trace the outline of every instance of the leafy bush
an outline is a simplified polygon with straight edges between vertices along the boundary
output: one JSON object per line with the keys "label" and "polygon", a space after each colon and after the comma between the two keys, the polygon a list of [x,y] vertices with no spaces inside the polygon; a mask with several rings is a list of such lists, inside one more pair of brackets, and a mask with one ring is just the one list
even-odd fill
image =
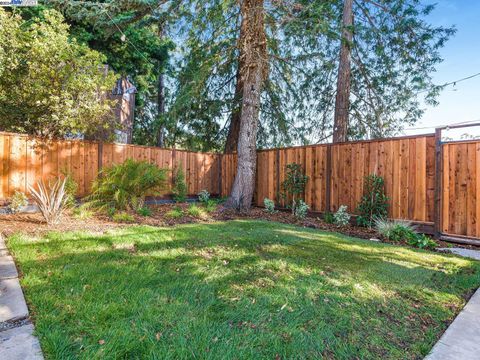
{"label": "leafy bush", "polygon": [[281,187],[283,192],[281,194],[282,198],[287,201],[290,195],[292,200],[290,204],[286,206],[292,208],[292,213],[295,214],[297,203],[297,198],[303,194],[305,190],[306,183],[308,182],[309,177],[304,174],[303,170],[301,165],[296,163],[291,163],[286,166],[286,174],[285,179],[282,183]]}
{"label": "leafy bush", "polygon": [[364,193],[361,199],[361,201],[357,208],[357,212],[359,215],[357,219],[357,224],[361,226],[370,227],[374,226],[374,220],[384,218],[387,216],[388,208],[388,198],[385,194],[384,180],[382,177],[372,174],[365,177]]}
{"label": "leafy bush", "polygon": [[24,193],[20,191],[15,191],[13,197],[12,195],[11,201],[9,205],[9,208],[12,213],[18,213],[21,209],[22,208],[28,205],[28,199],[25,193]]}
{"label": "leafy bush", "polygon": [[148,217],[152,215],[152,213],[151,209],[146,206],[142,207],[137,210],[137,214],[141,216]]}
{"label": "leafy bush", "polygon": [[94,212],[89,205],[90,204],[83,204],[79,206],[74,208],[72,212],[74,217],[78,219],[83,220],[89,219],[93,216]]}
{"label": "leafy bush", "polygon": [[299,200],[299,201],[295,209],[294,215],[299,219],[305,219],[309,209],[309,207],[303,200]]}
{"label": "leafy bush", "polygon": [[265,211],[271,214],[273,214],[277,212],[275,209],[275,204],[273,200],[266,198],[264,198],[264,201]]}
{"label": "leafy bush", "polygon": [[338,210],[333,216],[334,220],[334,224],[335,224],[340,227],[343,227],[348,225],[351,217],[347,212],[347,206],[345,205],[341,205]]}
{"label": "leafy bush", "polygon": [[203,190],[199,192],[201,193],[197,193],[199,201],[204,204],[207,204],[210,199],[210,194],[207,190]]}
{"label": "leafy bush", "polygon": [[324,212],[324,220],[323,218],[324,222],[325,222],[329,224],[333,224],[335,220],[334,218],[334,214],[330,212],[326,212],[325,214]]}
{"label": "leafy bush", "polygon": [[38,191],[31,186],[29,186],[29,191],[33,199],[37,205],[47,223],[52,224],[58,223],[60,217],[64,209],[66,200],[65,193],[65,187],[66,179],[58,179],[53,183],[49,183],[48,188],[42,180],[37,183]]}
{"label": "leafy bush", "polygon": [[158,167],[145,161],[135,161],[131,159],[127,159],[124,163],[104,169],[94,183],[92,189],[92,193],[89,199],[93,206],[101,208],[112,208],[120,210],[132,209],[137,210],[143,207],[146,194],[154,195],[165,186],[166,178],[166,170]]}
{"label": "leafy bush", "polygon": [[198,205],[192,204],[188,207],[187,211],[188,215],[198,218],[204,218],[206,217],[206,213],[204,209],[197,206]]}
{"label": "leafy bush", "polygon": [[177,202],[184,202],[186,201],[187,193],[187,187],[185,179],[185,175],[181,164],[179,164],[174,173],[172,193],[173,195],[173,199]]}
{"label": "leafy bush", "polygon": [[438,246],[438,244],[433,240],[426,235],[424,234],[415,234],[415,236],[408,240],[407,243],[412,246],[422,249],[432,249]]}
{"label": "leafy bush", "polygon": [[183,211],[180,207],[176,207],[166,213],[165,216],[166,217],[172,219],[177,219],[183,217]]}
{"label": "leafy bush", "polygon": [[67,208],[71,208],[75,207],[76,203],[76,196],[78,189],[78,184],[69,173],[65,173],[64,175],[66,180],[65,187],[65,191],[66,201],[65,205]]}
{"label": "leafy bush", "polygon": [[217,202],[213,200],[210,199],[205,205],[204,203],[205,210],[209,213],[216,211],[217,207]]}
{"label": "leafy bush", "polygon": [[130,214],[126,212],[117,212],[119,213],[114,213],[112,217],[113,221],[121,223],[131,223],[135,222],[135,218]]}
{"label": "leafy bush", "polygon": [[410,239],[415,237],[417,234],[414,227],[407,221],[397,220],[391,221],[382,219],[378,219],[374,221],[377,232],[389,240],[397,242],[406,241]]}

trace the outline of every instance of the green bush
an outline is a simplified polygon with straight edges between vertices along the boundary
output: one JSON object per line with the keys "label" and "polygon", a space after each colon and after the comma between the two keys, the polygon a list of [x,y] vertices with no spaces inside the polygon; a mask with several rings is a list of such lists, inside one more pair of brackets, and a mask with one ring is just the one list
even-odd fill
{"label": "green bush", "polygon": [[177,219],[183,217],[183,211],[180,207],[176,207],[166,213],[165,216],[166,217],[172,219]]}
{"label": "green bush", "polygon": [[65,185],[65,207],[68,208],[72,208],[76,206],[76,196],[78,189],[78,184],[69,173],[65,173],[64,175],[66,180]]}
{"label": "green bush", "polygon": [[[286,173],[285,180],[281,183],[282,190],[281,195],[286,202],[290,196],[291,198],[291,202],[289,205],[287,202],[287,207],[290,207],[292,209],[292,213],[295,214],[296,209],[297,205],[297,199],[304,193],[306,184],[308,181],[309,177],[304,174],[303,170],[301,165],[296,163],[291,163],[286,166]],[[302,202],[304,202],[301,199],[298,203]]]}
{"label": "green bush", "polygon": [[351,217],[350,214],[348,214],[346,205],[341,205],[338,210],[333,216],[334,220],[334,224],[338,226],[339,227],[344,227],[348,225]]}
{"label": "green bush", "polygon": [[137,214],[141,216],[148,217],[152,215],[152,210],[146,206],[142,207],[137,210]]}
{"label": "green bush", "polygon": [[433,240],[426,235],[424,234],[415,234],[415,236],[408,240],[407,243],[412,246],[422,249],[432,249],[438,246],[438,244]]}
{"label": "green bush", "polygon": [[392,221],[383,219],[376,219],[375,222],[375,227],[378,233],[385,237],[387,239],[396,242],[407,241],[412,238],[414,238],[417,234],[414,227],[409,222],[400,220],[396,220]]}
{"label": "green bush", "polygon": [[210,197],[210,193],[207,190],[203,190],[198,193],[198,198],[201,203],[205,204],[209,201]]}
{"label": "green bush", "polygon": [[303,200],[299,200],[295,208],[295,210],[294,215],[299,219],[305,219],[307,215],[309,208],[309,207]]}
{"label": "green bush", "polygon": [[265,211],[271,214],[273,214],[277,212],[275,209],[275,205],[274,201],[268,198],[264,198],[264,201]]}
{"label": "green bush", "polygon": [[20,191],[16,190],[10,201],[9,208],[12,213],[17,213],[22,209],[20,208],[24,207],[28,205],[28,199],[26,195],[26,194]]}
{"label": "green bush", "polygon": [[204,203],[205,211],[207,211],[209,213],[216,211],[217,207],[217,202],[214,200],[210,199],[205,205]]}
{"label": "green bush", "polygon": [[386,218],[388,211],[388,198],[385,194],[384,180],[382,177],[372,174],[365,177],[364,192],[360,203],[357,208],[357,212],[359,215],[357,218],[357,224],[361,226],[372,227],[376,219]]}
{"label": "green bush", "polygon": [[113,221],[121,223],[131,223],[135,222],[135,218],[130,214],[126,212],[117,212],[119,213],[114,213],[112,217]]}
{"label": "green bush", "polygon": [[188,215],[189,215],[196,218],[204,218],[206,215],[205,209],[201,208],[195,204],[191,204],[188,208],[187,211]]}
{"label": "green bush", "polygon": [[83,204],[79,206],[74,208],[72,212],[74,217],[78,219],[83,220],[90,219],[94,214],[94,212],[89,205],[90,204]]}
{"label": "green bush", "polygon": [[179,164],[174,173],[172,193],[173,195],[173,199],[177,202],[185,202],[187,197],[187,191],[188,191],[185,179],[185,175],[183,169],[182,164]]}
{"label": "green bush", "polygon": [[145,161],[135,161],[131,159],[127,159],[124,163],[107,168],[103,170],[95,181],[92,188],[92,193],[88,200],[93,206],[101,208],[111,208],[121,210],[131,209],[136,210],[143,207],[146,194],[155,195],[164,188],[167,178],[165,169],[161,169],[156,166]]}
{"label": "green bush", "polygon": [[323,218],[324,222],[328,223],[329,224],[333,224],[335,220],[334,218],[334,214],[330,212],[325,212]]}

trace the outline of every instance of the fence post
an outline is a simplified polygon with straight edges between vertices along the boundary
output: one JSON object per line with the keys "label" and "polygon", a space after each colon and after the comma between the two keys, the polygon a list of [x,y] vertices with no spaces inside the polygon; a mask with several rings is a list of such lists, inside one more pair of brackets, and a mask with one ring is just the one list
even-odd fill
{"label": "fence post", "polygon": [[332,155],[331,150],[332,144],[327,144],[327,152],[326,173],[326,207],[325,211],[327,212],[331,212],[331,177],[332,159]]}
{"label": "fence post", "polygon": [[276,184],[275,201],[277,205],[280,203],[280,150],[278,147],[276,150]]}
{"label": "fence post", "polygon": [[434,235],[437,240],[441,234],[441,224],[442,202],[442,176],[443,172],[442,151],[442,141],[441,136],[442,128],[436,128],[435,131],[435,190],[434,223]]}

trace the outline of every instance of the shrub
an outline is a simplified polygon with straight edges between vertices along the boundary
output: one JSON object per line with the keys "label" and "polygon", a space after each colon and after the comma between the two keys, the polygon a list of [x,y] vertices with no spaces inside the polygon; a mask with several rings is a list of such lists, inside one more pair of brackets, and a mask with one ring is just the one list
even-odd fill
{"label": "shrub", "polygon": [[422,249],[432,249],[438,246],[438,244],[433,240],[426,235],[424,234],[415,234],[415,236],[408,240],[407,243],[412,246]]}
{"label": "shrub", "polygon": [[76,204],[76,196],[78,189],[78,184],[69,173],[64,173],[65,178],[66,180],[65,187],[65,191],[66,201],[65,206],[68,208],[73,208]]}
{"label": "shrub", "polygon": [[392,221],[382,219],[378,219],[374,221],[377,232],[389,240],[397,242],[407,241],[417,235],[414,227],[409,222],[400,220],[396,220]]}
{"label": "shrub", "polygon": [[303,200],[299,200],[299,201],[295,209],[294,215],[299,219],[305,219],[309,209],[309,207]]}
{"label": "shrub", "polygon": [[132,223],[135,221],[134,216],[126,212],[117,212],[119,213],[114,213],[112,217],[113,221],[121,223]]}
{"label": "shrub", "polygon": [[204,204],[207,204],[210,199],[210,194],[207,190],[203,190],[199,192],[201,193],[197,193],[199,201]]}
{"label": "shrub", "polygon": [[141,216],[148,217],[152,215],[152,213],[151,209],[146,206],[142,207],[137,210],[137,214]]}
{"label": "shrub", "polygon": [[345,205],[341,205],[338,210],[333,216],[334,220],[334,224],[335,224],[340,227],[343,227],[348,225],[351,217],[347,212],[347,206]]}
{"label": "shrub", "polygon": [[208,213],[210,213],[216,211],[217,207],[217,202],[213,200],[210,199],[205,205],[204,203],[205,209]]}
{"label": "shrub", "polygon": [[387,216],[388,204],[388,199],[385,193],[384,179],[382,177],[372,174],[365,177],[365,182],[364,193],[361,199],[361,201],[357,208],[357,212],[359,215],[357,219],[357,224],[361,226],[370,227],[374,226],[374,220],[384,218]]}
{"label": "shrub", "polygon": [[202,218],[206,217],[206,215],[205,210],[201,208],[194,204],[192,204],[188,207],[187,211],[188,215],[198,218]]}
{"label": "shrub", "polygon": [[93,216],[94,212],[93,211],[88,204],[83,204],[73,209],[73,216],[78,219],[84,220],[89,219]]}
{"label": "shrub", "polygon": [[304,193],[306,184],[309,178],[308,176],[304,175],[303,170],[301,165],[296,163],[291,163],[286,166],[286,176],[281,186],[283,191],[280,195],[287,201],[290,195],[291,197],[291,202],[289,205],[287,202],[287,207],[290,207],[292,209],[292,213],[295,214],[295,210],[297,205],[297,198]]}
{"label": "shrub", "polygon": [[277,212],[275,209],[275,204],[273,200],[266,198],[264,198],[264,201],[265,211],[271,214],[273,214]]}
{"label": "shrub", "polygon": [[58,223],[60,217],[63,212],[66,200],[65,193],[65,187],[66,179],[58,179],[53,183],[49,183],[48,188],[42,180],[37,183],[38,191],[31,186],[29,186],[29,191],[33,199],[37,205],[47,223],[52,224]]}
{"label": "shrub", "polygon": [[22,208],[28,205],[28,199],[25,193],[24,193],[20,191],[15,191],[13,197],[12,195],[11,201],[9,205],[9,208],[12,213],[18,213],[21,209]]}
{"label": "shrub", "polygon": [[143,207],[146,194],[154,195],[165,186],[166,178],[166,170],[158,167],[145,161],[135,161],[131,159],[127,159],[124,163],[104,169],[94,183],[92,189],[92,194],[89,199],[93,206],[104,208],[112,208],[120,210],[132,209],[137,210]]}
{"label": "shrub", "polygon": [[334,218],[334,214],[330,212],[326,212],[325,214],[324,212],[324,221],[329,224],[333,224],[335,220]]}
{"label": "shrub", "polygon": [[185,176],[182,165],[180,164],[179,164],[174,173],[172,193],[173,195],[173,199],[177,202],[184,202],[186,201],[187,193],[187,186],[185,180]]}
{"label": "shrub", "polygon": [[165,216],[165,217],[173,219],[177,219],[183,217],[183,211],[180,207],[176,207],[166,213]]}

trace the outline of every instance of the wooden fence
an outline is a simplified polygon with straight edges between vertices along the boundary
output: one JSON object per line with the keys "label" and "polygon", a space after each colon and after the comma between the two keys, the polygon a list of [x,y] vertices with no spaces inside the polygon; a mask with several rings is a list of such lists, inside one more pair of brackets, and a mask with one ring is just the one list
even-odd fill
{"label": "wooden fence", "polygon": [[[348,211],[354,213],[362,196],[365,176],[374,173],[383,177],[389,202],[389,218],[406,219],[425,224],[444,233],[474,237],[480,237],[480,200],[480,158],[480,141],[441,143],[434,134],[399,138],[263,150],[258,151],[255,203],[261,207],[265,197],[276,200],[278,205],[286,205],[280,195],[281,185],[285,178],[287,164],[294,162],[301,164],[309,178],[305,193],[305,200],[312,210],[317,212],[336,211],[340,205],[347,205]],[[208,154],[133,145],[111,144],[83,141],[58,141],[44,142],[21,135],[0,133],[0,201],[4,201],[13,195],[15,190],[23,191],[41,179],[47,180],[63,173],[70,173],[79,185],[78,196],[86,195],[102,167],[121,162],[128,158],[144,160],[170,170],[181,165],[185,172],[189,195],[193,195],[204,189],[215,195],[227,196],[230,192],[235,176],[237,164],[237,155]]]}
{"label": "wooden fence", "polygon": [[13,195],[16,190],[27,193],[28,185],[33,185],[39,180],[49,180],[63,174],[70,174],[79,186],[78,195],[83,196],[89,193],[92,182],[97,176],[101,168],[116,163],[121,163],[128,158],[139,160],[144,160],[170,170],[178,166],[182,166],[184,170],[189,194],[195,194],[206,188],[211,194],[219,194],[221,190],[219,186],[221,155],[215,154],[199,153],[134,145],[112,144],[84,141],[53,141],[45,142],[22,135],[0,133],[0,201],[4,201]]}

